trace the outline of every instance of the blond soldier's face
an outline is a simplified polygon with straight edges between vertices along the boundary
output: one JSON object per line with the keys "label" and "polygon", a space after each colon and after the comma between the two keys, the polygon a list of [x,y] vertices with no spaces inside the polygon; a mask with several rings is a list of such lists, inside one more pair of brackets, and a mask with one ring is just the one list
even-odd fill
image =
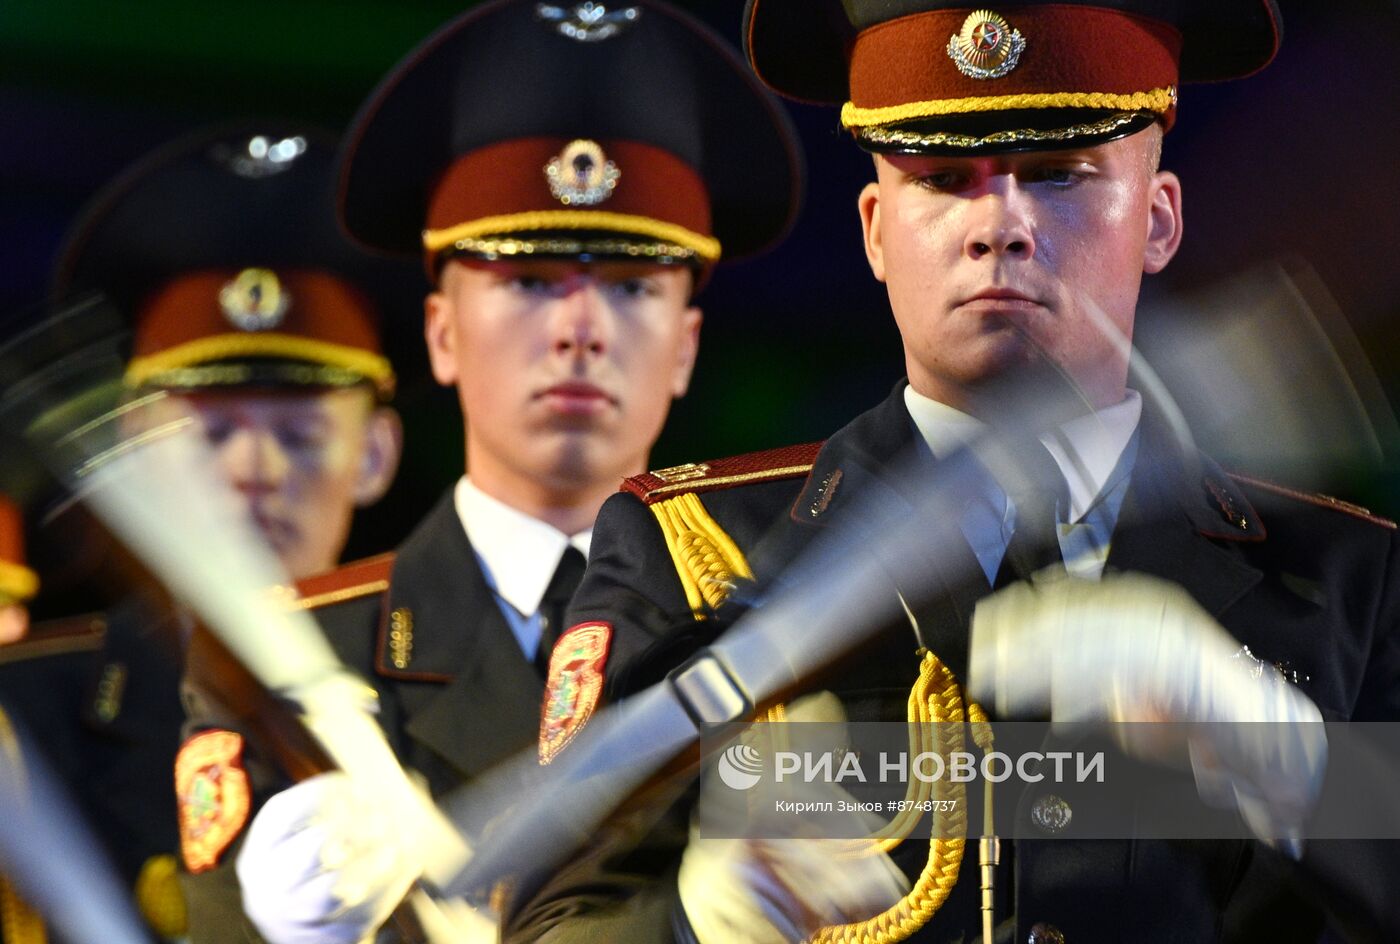
{"label": "blond soldier's face", "polygon": [[860,205],[868,259],[876,277],[885,283],[903,341],[910,382],[919,393],[976,413],[978,386],[1043,354],[1066,371],[1096,408],[1116,403],[1123,397],[1128,362],[1119,342],[1131,334],[1142,274],[1159,272],[1175,254],[1181,235],[1181,192],[1177,177],[1154,169],[1160,132],[1156,128],[1116,141],[1084,149],[965,158],[883,156],[876,158],[877,180],[861,192]]}
{"label": "blond soldier's face", "polygon": [[426,300],[426,334],[434,376],[443,385],[455,385],[466,420],[468,473],[487,493],[536,505],[585,503],[616,489],[624,477],[642,471],[672,402],[686,391],[697,352],[701,312],[689,305],[692,275],[681,267],[628,263],[531,260],[518,262],[459,259],[447,263],[439,290]]}
{"label": "blond soldier's face", "polygon": [[[215,464],[294,580],[335,567],[346,540],[354,509],[377,500],[387,488],[398,465],[400,435],[397,417],[389,410],[375,407],[372,397],[363,389],[301,389],[286,387],[262,391],[210,388],[194,392],[171,393],[157,409],[193,415],[213,453]],[[160,415],[150,414],[147,419],[158,422]]]}

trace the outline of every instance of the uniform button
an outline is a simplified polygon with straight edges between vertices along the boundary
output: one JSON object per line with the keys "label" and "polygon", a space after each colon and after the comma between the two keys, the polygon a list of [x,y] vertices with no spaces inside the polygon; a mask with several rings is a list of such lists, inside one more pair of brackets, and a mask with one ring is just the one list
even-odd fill
{"label": "uniform button", "polygon": [[1062,798],[1054,794],[1047,794],[1034,801],[1031,812],[1032,822],[1039,828],[1047,832],[1056,833],[1068,826],[1072,818],[1072,810],[1070,804]]}
{"label": "uniform button", "polygon": [[1052,924],[1037,921],[1030,930],[1027,940],[1027,944],[1065,944],[1066,939],[1062,932]]}

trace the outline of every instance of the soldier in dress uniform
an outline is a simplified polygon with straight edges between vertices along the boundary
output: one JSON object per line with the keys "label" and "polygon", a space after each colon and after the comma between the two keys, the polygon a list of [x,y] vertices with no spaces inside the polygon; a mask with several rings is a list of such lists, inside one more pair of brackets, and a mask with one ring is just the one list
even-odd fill
{"label": "soldier in dress uniform", "polygon": [[[1130,338],[1141,277],[1167,266],[1182,239],[1181,181],[1158,167],[1162,135],[1174,122],[1178,82],[1240,78],[1266,65],[1280,40],[1278,11],[1270,0],[1202,3],[1012,3],[990,10],[934,0],[749,0],[745,23],[749,59],[763,81],[786,96],[841,105],[841,123],[873,157],[875,175],[858,202],[871,272],[887,286],[909,374],[886,401],[821,442],[636,476],[600,512],[594,557],[557,650],[592,655],[558,662],[549,680],[540,754],[547,760],[565,746],[603,698],[623,699],[685,662],[726,623],[724,577],[753,574],[761,586],[870,493],[914,507],[908,476],[931,476],[981,429],[1014,427],[1000,381],[1050,368],[1071,380],[1082,407],[1056,420],[1023,464],[1039,454],[1044,502],[987,479],[958,502],[952,545],[927,573],[971,575],[806,685],[836,692],[853,719],[900,719],[931,695],[962,710],[968,673],[987,661],[968,619],[999,601],[1120,590],[1154,603],[1157,615],[1084,622],[1032,652],[1043,660],[977,694],[992,711],[1046,676],[1060,679],[1047,710],[1120,720],[1150,716],[1159,696],[1178,719],[1200,718],[1208,705],[1237,720],[1393,720],[1400,716],[1395,525],[1352,505],[1224,472],[1174,439],[1157,408],[1129,386],[1127,353],[1103,322]],[[1263,841],[1076,841],[1071,806],[1062,796],[1026,793],[1029,827],[1048,840],[1007,843],[995,872],[997,925],[985,939],[1012,942],[1318,940],[1325,923],[1360,940],[1393,940],[1400,926],[1386,883],[1396,874],[1380,844],[1290,843],[1266,827]],[[840,898],[813,861],[796,870],[779,847],[686,841],[689,806],[634,810],[513,912],[508,940],[744,941],[821,940],[968,942],[980,933],[979,866],[969,846],[905,841],[891,853],[841,859],[848,873],[893,862],[909,877],[908,893],[879,901]],[[1157,655],[1154,689],[1127,687],[1114,631],[1138,633],[1148,647],[1164,611],[1187,628]],[[1370,785],[1323,780],[1314,757],[1263,785],[1361,799]],[[1029,589],[1033,546],[1047,551],[1076,577]],[[1219,669],[1221,647],[1262,670],[1252,675]],[[1071,652],[1082,672],[1058,675]],[[1038,627],[1034,605],[1016,612]]]}
{"label": "soldier in dress uniform", "polygon": [[[425,301],[425,336],[435,378],[456,390],[465,420],[465,474],[394,555],[345,568],[300,590],[346,663],[369,678],[379,692],[379,718],[400,759],[439,795],[535,743],[546,661],[590,546],[595,513],[624,477],[642,472],[673,398],[684,394],[695,358],[702,314],[692,300],[718,262],[759,252],[783,236],[796,211],[802,172],[795,141],[781,107],[712,31],[667,6],[654,2],[546,4],[511,0],[482,5],[440,29],[387,75],[346,134],[341,211],[349,233],[374,249],[421,255],[436,286]],[[231,834],[222,830],[190,869],[195,940],[227,940],[247,932],[228,917],[238,905]],[[278,857],[278,868],[243,871],[243,896],[258,927],[271,937],[341,933],[300,922],[308,910],[278,896],[294,893],[295,858]],[[287,780],[251,772],[254,807]],[[276,798],[286,805],[317,794],[292,791]],[[203,720],[219,722],[212,705]]]}
{"label": "soldier in dress uniform", "polygon": [[[271,122],[201,130],[166,145],[135,165],[100,193],[78,223],[59,262],[57,283],[63,291],[103,293],[133,325],[125,380],[131,396],[152,399],[135,424],[154,424],[178,415],[196,420],[220,471],[291,577],[303,578],[337,565],[354,510],[379,498],[396,471],[401,438],[397,416],[388,404],[396,379],[380,340],[381,311],[416,278],[411,267],[375,258],[351,245],[338,231],[333,206],[335,140],[322,132]],[[185,933],[185,910],[175,877],[179,839],[171,774],[184,722],[179,683],[192,620],[153,585],[122,588],[123,600],[103,612],[37,624],[28,640],[0,651],[0,702],[33,733],[60,777],[70,785],[156,935],[171,940]]]}

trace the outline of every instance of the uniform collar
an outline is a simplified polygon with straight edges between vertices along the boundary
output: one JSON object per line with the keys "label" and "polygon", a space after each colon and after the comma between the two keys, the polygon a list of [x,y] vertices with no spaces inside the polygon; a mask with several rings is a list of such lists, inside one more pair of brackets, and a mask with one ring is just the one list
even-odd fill
{"label": "uniform collar", "polygon": [[[1040,438],[1062,473],[1068,486],[1070,501],[1069,522],[1078,521],[1089,510],[1105,488],[1140,420],[1142,401],[1137,391],[1128,390],[1124,399],[1111,407],[1074,418]],[[936,458],[945,458],[979,436],[986,427],[983,422],[952,407],[919,394],[910,386],[905,386],[903,393],[905,405],[918,431]]]}
{"label": "uniform collar", "polygon": [[472,546],[481,561],[487,582],[498,595],[526,617],[535,613],[567,546],[572,545],[587,557],[591,542],[592,528],[571,536],[488,495],[464,476],[456,484],[453,497],[456,512]]}

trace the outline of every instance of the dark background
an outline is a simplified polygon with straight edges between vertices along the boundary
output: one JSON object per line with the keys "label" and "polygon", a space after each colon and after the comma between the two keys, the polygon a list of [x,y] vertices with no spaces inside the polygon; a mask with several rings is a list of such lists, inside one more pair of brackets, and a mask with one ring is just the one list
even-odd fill
{"label": "dark background", "polygon": [[[267,114],[340,129],[381,75],[425,35],[470,4],[425,0],[161,0],[127,4],[90,0],[0,2],[0,310],[11,312],[43,296],[55,254],[84,202],[125,165],[171,137],[210,122]],[[1335,302],[1392,399],[1400,382],[1400,304],[1400,161],[1400,11],[1382,0],[1282,0],[1286,38],[1276,65],[1246,82],[1183,89],[1177,128],[1167,139],[1165,163],[1185,180],[1187,237],[1181,255],[1148,289],[1149,299],[1198,288],[1278,259],[1309,275]],[[768,257],[722,269],[700,299],[707,312],[704,349],[690,397],[678,404],[652,460],[656,467],[822,437],[882,396],[903,372],[900,347],[882,290],[865,267],[853,201],[871,173],[869,160],[838,131],[835,111],[793,106],[810,162],[810,196],[792,239]],[[453,394],[434,388],[420,348],[418,288],[409,283],[401,311],[392,314],[403,384],[398,404],[407,421],[410,444],[399,482],[382,507],[364,516],[352,539],[352,556],[391,547],[461,469],[461,431]],[[1390,515],[1400,510],[1393,460],[1331,474],[1335,488]],[[737,42],[742,0],[680,2]],[[1242,368],[1255,358],[1256,347],[1231,354]]]}

